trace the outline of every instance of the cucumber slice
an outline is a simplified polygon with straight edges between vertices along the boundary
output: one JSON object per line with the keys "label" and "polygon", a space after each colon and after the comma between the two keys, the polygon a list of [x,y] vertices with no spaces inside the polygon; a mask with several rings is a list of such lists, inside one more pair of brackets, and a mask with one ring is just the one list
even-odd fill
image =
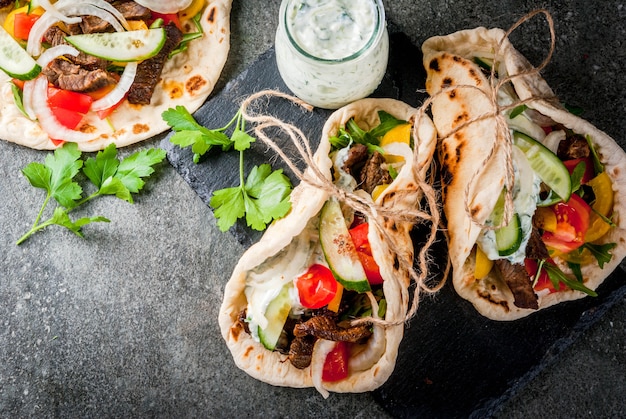
{"label": "cucumber slice", "polygon": [[274,350],[282,332],[285,323],[291,309],[291,301],[289,293],[290,286],[288,284],[283,286],[280,292],[269,304],[266,310],[265,315],[268,321],[268,326],[264,329],[258,328],[258,335],[261,342],[267,350]]}
{"label": "cucumber slice", "polygon": [[65,37],[66,41],[81,51],[87,54],[112,61],[125,62],[145,60],[157,54],[161,49],[165,42],[166,37],[165,28],[160,28],[139,30],[122,32],[85,34],[75,35]]}
{"label": "cucumber slice", "polygon": [[484,69],[490,72],[493,66],[493,59],[489,59],[489,58],[475,56],[473,59],[476,64]]}
{"label": "cucumber slice", "polygon": [[531,167],[543,182],[555,193],[566,202],[569,200],[572,188],[570,175],[567,169],[561,160],[551,151],[539,142],[535,140],[527,135],[517,131],[513,131],[513,142],[526,155]]}
{"label": "cucumber slice", "polygon": [[4,28],[0,26],[0,68],[11,77],[21,80],[30,80],[35,78],[41,72],[41,68],[36,62],[20,45]]}
{"label": "cucumber slice", "polygon": [[370,291],[371,289],[364,270],[357,253],[346,224],[339,202],[335,199],[331,198],[325,204],[321,211],[320,228],[319,232],[320,236],[320,241],[323,252],[331,270],[339,283],[348,290],[360,292]]}
{"label": "cucumber slice", "polygon": [[522,240],[522,229],[519,215],[515,212],[512,218],[508,225],[507,225],[495,230],[496,248],[500,256],[508,256],[516,252],[520,247]]}

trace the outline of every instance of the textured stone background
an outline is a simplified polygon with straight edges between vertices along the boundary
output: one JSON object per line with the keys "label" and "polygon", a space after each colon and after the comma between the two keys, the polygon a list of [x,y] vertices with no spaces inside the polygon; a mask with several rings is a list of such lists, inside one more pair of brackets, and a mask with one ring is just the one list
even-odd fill
{"label": "textured stone background", "polygon": [[[0,417],[8,417],[276,417],[382,417],[386,415],[369,394],[333,395],[326,401],[313,390],[277,388],[255,381],[237,369],[220,337],[217,318],[223,287],[243,249],[231,235],[218,232],[212,213],[170,165],[165,164],[133,205],[114,199],[97,200],[85,208],[82,215],[103,214],[113,222],[85,227],[85,241],[60,228],[50,228],[19,247],[13,243],[31,226],[44,195],[30,187],[19,171],[31,161],[43,161],[45,154],[0,141],[0,223],[2,260],[0,264]],[[585,108],[585,117],[625,145],[626,82],[622,72],[626,69],[626,6],[619,0],[596,1],[438,1],[397,0],[385,2],[388,15],[418,46],[429,36],[482,25],[508,27],[528,11],[545,5],[555,18],[557,50],[544,76],[564,101]],[[626,302],[622,300],[552,365],[532,380],[525,390],[502,406],[498,417],[626,417]],[[232,48],[217,91],[242,71],[273,43],[279,0],[257,1],[234,1],[232,13]],[[528,23],[512,40],[535,64],[541,60],[547,44],[546,29],[539,20]],[[147,146],[158,146],[160,137],[121,151],[122,156]]]}

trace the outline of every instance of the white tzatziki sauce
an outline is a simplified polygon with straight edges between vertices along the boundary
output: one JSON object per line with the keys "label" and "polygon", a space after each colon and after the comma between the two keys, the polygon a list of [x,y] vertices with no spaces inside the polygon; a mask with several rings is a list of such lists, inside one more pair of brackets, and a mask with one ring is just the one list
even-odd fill
{"label": "white tzatziki sauce", "polygon": [[379,84],[386,71],[389,49],[389,41],[385,23],[384,8],[380,0],[282,0],[278,30],[276,36],[276,57],[279,71],[286,84],[297,96],[315,106],[332,109],[367,96],[373,92]]}

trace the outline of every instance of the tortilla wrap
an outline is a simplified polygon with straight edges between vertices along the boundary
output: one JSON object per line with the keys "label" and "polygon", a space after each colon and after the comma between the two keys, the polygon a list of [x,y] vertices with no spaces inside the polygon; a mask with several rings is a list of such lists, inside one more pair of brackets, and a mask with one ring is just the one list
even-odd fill
{"label": "tortilla wrap", "polygon": [[[546,81],[535,72],[527,74],[534,67],[512,46],[502,29],[487,29],[481,27],[428,39],[423,45],[423,62],[427,72],[426,89],[433,98],[432,109],[433,121],[441,138],[439,152],[443,167],[444,211],[447,219],[449,235],[449,249],[453,270],[453,284],[459,295],[473,303],[480,313],[494,320],[512,320],[529,315],[536,310],[518,308],[513,304],[514,298],[508,286],[494,271],[480,281],[474,278],[475,256],[473,249],[483,224],[494,208],[505,182],[506,170],[503,146],[496,146],[494,157],[483,167],[485,160],[496,141],[496,122],[494,117],[473,122],[455,131],[461,124],[495,111],[489,96],[490,83],[473,59],[475,57],[493,57],[502,41],[497,58],[509,76],[525,73],[512,79],[513,87],[520,100],[536,98],[527,103],[529,108],[579,134],[589,135],[611,180],[615,195],[612,220],[617,225],[596,243],[616,243],[611,261],[601,269],[597,263],[581,265],[584,285],[594,291],[619,264],[626,254],[626,180],[624,171],[626,160],[625,152],[613,139],[590,123],[570,113],[560,105]],[[568,290],[538,296],[539,310],[561,302],[586,297],[583,292]],[[564,273],[572,273],[561,258],[554,259]],[[474,184],[466,194],[466,185],[475,173],[481,173]],[[473,223],[466,211],[466,201],[470,212],[476,218]],[[462,85],[475,88],[449,88]]]}
{"label": "tortilla wrap", "polygon": [[[184,106],[192,113],[202,105],[212,91],[225,64],[230,46],[230,18],[231,0],[208,0],[200,22],[204,33],[202,37],[189,43],[188,51],[177,54],[167,61],[164,67],[161,78],[155,89],[150,105],[131,105],[126,101],[106,119],[101,120],[93,111],[86,115],[80,128],[82,132],[93,133],[93,139],[77,144],[81,151],[95,151],[100,150],[113,143],[118,147],[126,146],[152,137],[167,130],[168,126],[161,116],[162,112],[178,105]],[[32,121],[23,114],[15,104],[9,76],[0,70],[0,138],[5,140],[36,149],[52,150],[58,147],[41,128],[37,121]],[[12,9],[6,9],[0,12],[0,23],[4,22],[7,15]],[[195,31],[191,22],[183,23],[186,31]]]}
{"label": "tortilla wrap", "polygon": [[[276,221],[269,227],[260,240],[243,254],[225,288],[219,319],[220,328],[237,366],[255,378],[276,386],[305,387],[314,386],[313,370],[321,369],[324,358],[316,360],[316,352],[321,350],[318,343],[327,341],[320,339],[316,342],[311,366],[298,370],[287,360],[287,356],[266,349],[245,332],[237,316],[248,305],[244,294],[247,273],[276,255],[293,241],[319,213],[330,194],[303,181],[291,193],[292,208],[285,217]],[[362,392],[375,389],[385,382],[394,369],[398,347],[403,335],[403,322],[409,303],[408,287],[410,282],[409,273],[395,262],[397,256],[379,230],[370,223],[369,238],[373,255],[384,279],[383,288],[387,304],[385,320],[399,324],[389,327],[374,326],[374,332],[365,345],[359,345],[363,351],[358,357],[370,360],[358,370],[353,370],[352,357],[349,376],[341,381],[324,384],[325,389],[334,392]],[[329,154],[331,147],[328,137],[334,135],[352,116],[363,130],[367,130],[379,124],[378,110],[384,110],[397,118],[412,121],[416,110],[401,102],[390,99],[365,99],[343,107],[332,114],[324,126],[320,144],[314,156],[315,163],[323,175],[330,180],[332,163]],[[424,176],[431,162],[436,142],[436,134],[429,118],[424,115],[419,126],[415,145],[419,144],[419,157],[416,162],[407,161],[392,184],[375,201],[385,208],[404,209],[416,209],[422,195],[415,180],[416,172]],[[386,231],[395,242],[394,249],[404,252],[409,261],[413,259],[413,246],[409,233],[413,226],[411,222],[387,220],[384,224]],[[313,175],[309,167],[306,176]]]}

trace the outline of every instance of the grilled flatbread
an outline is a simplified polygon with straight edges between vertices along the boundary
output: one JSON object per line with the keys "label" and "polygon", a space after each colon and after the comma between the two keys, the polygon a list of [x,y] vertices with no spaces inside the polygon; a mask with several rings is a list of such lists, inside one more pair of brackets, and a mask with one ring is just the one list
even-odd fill
{"label": "grilled flatbread", "polygon": [[[89,112],[78,127],[80,131],[89,134],[85,140],[78,143],[79,149],[86,151],[94,151],[102,149],[113,142],[119,147],[129,145],[152,137],[167,130],[168,126],[161,117],[162,112],[178,105],[184,106],[192,113],[201,106],[212,91],[225,64],[230,46],[230,19],[231,0],[207,0],[200,22],[203,32],[203,36],[190,42],[186,51],[176,54],[166,62],[160,78],[148,105],[133,105],[125,101],[107,119],[100,119],[95,112]],[[47,132],[42,129],[37,120],[32,120],[25,116],[16,105],[10,83],[11,78],[0,70],[0,138],[36,149],[54,149],[59,146],[59,141],[53,141]],[[192,32],[196,30],[191,20],[182,20],[184,31]],[[0,23],[4,22],[12,8],[0,10]],[[157,2],[169,6],[180,2]]]}
{"label": "grilled flatbread", "polygon": [[[276,287],[277,278],[283,278],[278,287],[290,282],[307,269],[311,259],[307,254],[314,253],[318,250],[320,210],[330,198],[329,192],[313,186],[303,181],[291,193],[292,208],[288,215],[272,224],[259,241],[243,254],[226,286],[219,319],[222,334],[238,367],[257,379],[277,386],[314,387],[327,396],[327,391],[340,392],[362,392],[374,389],[384,383],[394,369],[398,347],[403,335],[403,322],[409,302],[408,288],[410,279],[409,272],[398,263],[399,251],[408,261],[413,259],[413,246],[409,233],[413,226],[412,222],[389,219],[382,223],[385,232],[395,243],[391,246],[384,234],[370,223],[368,238],[374,258],[384,281],[382,287],[387,306],[383,319],[396,325],[388,327],[373,325],[373,335],[363,342],[352,344],[348,377],[334,382],[322,382],[321,375],[326,354],[335,342],[317,338],[313,351],[311,365],[296,369],[285,354],[267,349],[246,330],[246,325],[239,317],[242,311],[251,308],[247,296],[253,281],[259,287]],[[376,199],[376,203],[386,208],[394,208],[400,215],[403,210],[415,210],[423,193],[417,188],[416,174],[424,175],[430,164],[434,151],[436,136],[432,123],[428,117],[423,117],[417,129],[413,131],[414,143],[419,151],[419,158],[412,160],[412,152],[405,153],[405,162],[394,181]],[[332,180],[333,161],[329,155],[331,148],[329,137],[337,135],[339,129],[352,117],[364,131],[380,124],[378,111],[382,110],[399,119],[414,122],[416,110],[401,102],[389,99],[363,99],[340,109],[331,115],[324,127],[320,145],[314,156],[316,166],[327,179]],[[300,259],[304,260],[301,266],[292,267],[288,262]],[[352,209],[343,207],[344,213],[355,213]],[[262,274],[274,270],[275,276]],[[312,258],[319,261],[323,256],[319,255]],[[313,175],[309,167],[307,174]]]}
{"label": "grilled flatbread", "polygon": [[[508,271],[494,266],[486,276],[476,279],[477,253],[487,246],[483,227],[488,224],[504,188],[507,172],[505,147],[496,139],[496,121],[494,117],[480,119],[484,115],[493,115],[497,111],[491,99],[490,71],[478,65],[491,62],[499,78],[517,75],[498,92],[498,105],[512,105],[503,112],[510,130],[525,131],[557,154],[559,139],[576,135],[590,139],[609,178],[614,200],[606,216],[615,224],[606,234],[594,239],[591,245],[613,244],[610,261],[602,264],[588,254],[575,260],[574,254],[547,248],[556,266],[571,280],[578,282],[567,260],[580,266],[584,287],[594,291],[619,264],[626,254],[626,176],[626,153],[612,138],[585,120],[570,113],[559,104],[549,86],[507,39],[503,30],[483,27],[428,39],[422,46],[424,66],[427,72],[427,91],[433,98],[432,108],[433,120],[440,136],[439,156],[443,165],[444,211],[448,222],[449,248],[453,269],[453,283],[458,294],[472,303],[481,314],[496,320],[514,320],[561,302],[584,297],[588,294],[560,284],[557,291],[549,286],[540,292],[535,281],[540,277],[527,274],[525,282],[515,285]],[[513,163],[518,173],[516,182],[531,182],[528,170],[521,172],[527,156],[512,145]],[[509,264],[523,272],[529,256],[528,242],[531,228],[527,228],[515,262]],[[511,118],[512,106],[525,99],[528,107],[520,116]],[[532,199],[528,221],[532,216],[532,224],[537,224],[536,200]],[[599,216],[590,213],[589,231],[604,223],[593,220]],[[515,287],[523,287],[529,301],[521,303],[522,296]],[[492,253],[489,259],[504,259],[499,253]],[[547,136],[545,130],[554,130]],[[541,238],[545,243],[545,230]]]}

